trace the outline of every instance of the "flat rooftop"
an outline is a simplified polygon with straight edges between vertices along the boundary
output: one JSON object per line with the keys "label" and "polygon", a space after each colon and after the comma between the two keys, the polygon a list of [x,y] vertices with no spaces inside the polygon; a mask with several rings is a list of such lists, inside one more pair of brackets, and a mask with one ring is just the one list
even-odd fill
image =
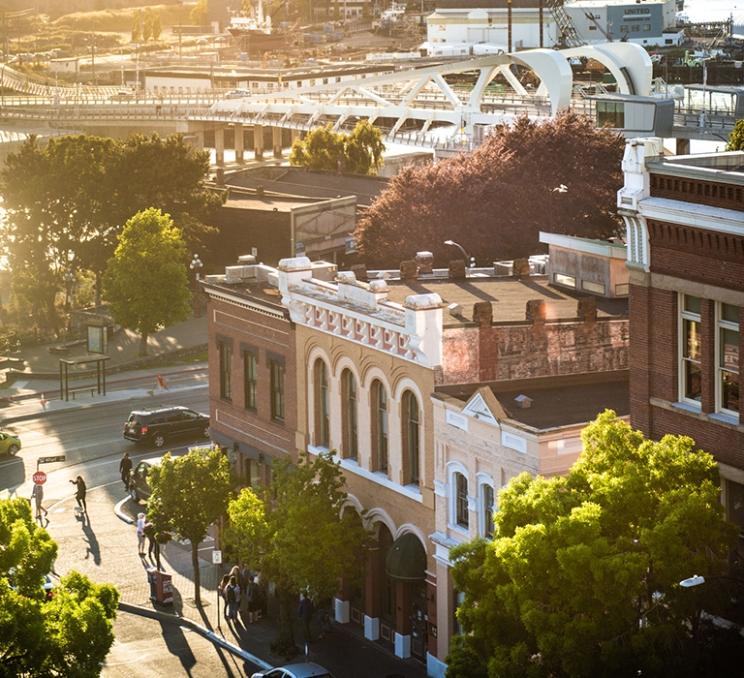
{"label": "flat rooftop", "polygon": [[655,157],[647,161],[647,167],[650,172],[690,178],[698,178],[711,181],[744,185],[744,152],[740,151],[711,153],[664,157],[664,158]]}
{"label": "flat rooftop", "polygon": [[[459,304],[462,308],[461,316],[453,316],[445,308],[444,327],[450,327],[470,323],[473,319],[474,303],[486,301],[492,303],[494,323],[525,321],[527,301],[538,299],[546,301],[546,320],[577,318],[577,300],[591,295],[576,293],[549,285],[547,276],[531,276],[524,278],[516,278],[509,276],[491,277],[470,277],[465,280],[433,279],[420,278],[410,283],[388,279],[389,294],[388,299],[402,304],[407,296],[417,294],[438,293],[446,305]],[[595,296],[598,318],[623,317],[627,316],[627,299],[609,299]]]}
{"label": "flat rooftop", "polygon": [[[605,409],[612,409],[620,416],[627,416],[629,412],[629,393],[628,370],[615,372],[584,374],[513,381],[460,385],[438,386],[435,393],[450,396],[465,402],[478,390],[484,386],[491,390],[509,417],[516,422],[541,430],[562,426],[582,424],[591,421]],[[529,408],[520,408],[514,398],[522,394],[533,400]]]}
{"label": "flat rooftop", "polygon": [[237,209],[245,209],[259,211],[278,212],[287,213],[299,207],[316,204],[324,201],[315,198],[296,196],[289,196],[281,195],[279,196],[267,195],[260,196],[256,194],[240,193],[230,193],[222,207]]}

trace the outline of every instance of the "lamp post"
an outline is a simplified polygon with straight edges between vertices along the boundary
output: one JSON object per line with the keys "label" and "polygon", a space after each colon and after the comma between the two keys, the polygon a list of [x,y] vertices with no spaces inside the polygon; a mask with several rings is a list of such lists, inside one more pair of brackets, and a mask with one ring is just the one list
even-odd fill
{"label": "lamp post", "polygon": [[463,246],[456,242],[450,239],[445,240],[443,244],[456,247],[460,250],[465,259],[466,263],[469,268],[474,268],[476,263],[475,258],[468,255],[467,251],[465,250]]}
{"label": "lamp post", "polygon": [[190,270],[194,273],[194,283],[193,306],[194,316],[198,317],[198,310],[199,306],[198,301],[198,282],[200,278],[200,271],[203,267],[203,263],[197,253],[194,253],[191,261],[189,265]]}

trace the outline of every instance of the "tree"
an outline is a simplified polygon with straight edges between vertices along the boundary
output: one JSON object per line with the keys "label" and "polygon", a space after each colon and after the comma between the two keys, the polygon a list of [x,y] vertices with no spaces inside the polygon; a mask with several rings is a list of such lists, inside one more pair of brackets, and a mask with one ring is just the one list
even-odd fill
{"label": "tree", "polygon": [[207,23],[208,13],[208,7],[207,0],[197,0],[196,4],[193,7],[190,14],[191,20],[195,25],[203,26]]}
{"label": "tree", "polygon": [[143,41],[146,42],[152,37],[152,25],[151,18],[149,13],[143,13],[141,19],[141,32]]}
{"label": "tree", "polygon": [[731,133],[726,147],[726,151],[744,151],[744,118],[737,120]]}
{"label": "tree", "polygon": [[297,139],[293,144],[290,155],[290,164],[316,171],[335,171],[360,174],[374,174],[382,164],[382,155],[385,148],[380,131],[366,120],[358,121],[352,133],[335,132],[330,124],[311,130],[304,139]]}
{"label": "tree", "polygon": [[205,225],[221,202],[220,196],[206,187],[204,182],[209,166],[208,154],[194,149],[177,134],[167,137],[135,135],[123,141],[86,135],[70,135],[51,139],[43,146],[33,137],[18,152],[9,156],[0,175],[0,188],[8,216],[0,231],[3,253],[9,258],[16,293],[28,304],[32,317],[39,325],[56,326],[55,297],[61,287],[64,274],[71,268],[91,270],[95,276],[96,304],[101,302],[101,276],[116,245],[118,234],[126,221],[139,210],[156,207],[172,215],[191,248],[199,248],[210,231]]}
{"label": "tree", "polygon": [[137,331],[141,334],[140,355],[146,355],[148,335],[169,324],[186,319],[190,312],[190,296],[186,266],[187,252],[180,230],[174,226],[172,219],[157,209],[151,208],[134,215],[126,224],[119,238],[119,243],[105,272],[104,285],[114,319],[123,326]]}
{"label": "tree", "polygon": [[162,29],[160,15],[156,10],[153,10],[148,13],[148,17],[150,26],[150,30],[151,36],[153,40],[158,40],[162,32]]}
{"label": "tree", "polygon": [[181,538],[191,541],[192,563],[194,573],[195,601],[200,606],[200,572],[198,552],[199,546],[207,535],[208,528],[225,513],[230,493],[229,463],[226,457],[218,448],[191,449],[186,455],[172,458],[169,452],[164,456],[160,465],[151,468],[149,479],[152,491],[148,504],[148,516],[159,531],[173,531]]}
{"label": "tree", "polygon": [[404,169],[390,181],[359,223],[356,236],[360,254],[368,266],[391,266],[390,253],[395,252],[400,259],[413,258],[418,250],[431,250],[438,265],[445,265],[456,256],[452,249],[442,243],[449,239],[457,241],[476,259],[482,262],[528,256],[540,248],[538,234],[540,229],[586,237],[609,237],[618,231],[620,223],[614,211],[618,186],[622,185],[621,162],[624,144],[620,135],[609,130],[596,128],[588,117],[566,112],[549,121],[534,122],[523,116],[510,126],[500,125],[476,151],[429,165]]}
{"label": "tree", "polygon": [[114,586],[93,584],[83,575],[73,572],[62,578],[54,588],[54,595],[48,600],[43,587],[44,577],[51,571],[58,547],[46,531],[33,521],[29,503],[23,499],[0,500],[0,675],[49,676],[69,675],[72,666],[75,675],[84,678],[100,675],[103,662],[114,640],[112,622],[116,614],[119,595]]}
{"label": "tree", "polygon": [[452,550],[454,584],[466,597],[457,614],[465,632],[452,644],[448,677],[481,676],[626,676],[630,675],[679,676],[706,675],[698,661],[695,639],[700,640],[700,593],[680,588],[678,582],[692,574],[721,575],[736,531],[723,520],[716,465],[711,455],[695,449],[691,438],[668,435],[658,442],[646,439],[610,411],[605,411],[582,433],[584,452],[566,477],[534,478],[525,473],[512,480],[500,494],[493,542],[478,540]]}
{"label": "tree", "polygon": [[228,507],[229,524],[227,540],[238,557],[256,567],[266,579],[276,584],[280,599],[280,635],[276,648],[290,656],[294,647],[291,619],[291,607],[298,591],[308,591],[320,599],[333,596],[337,591],[339,578],[344,577],[355,579],[361,571],[366,535],[357,516],[343,509],[347,495],[344,489],[344,479],[338,463],[329,455],[319,455],[312,460],[307,454],[301,454],[296,467],[284,461],[274,461],[271,485],[261,494],[251,488],[244,488]]}

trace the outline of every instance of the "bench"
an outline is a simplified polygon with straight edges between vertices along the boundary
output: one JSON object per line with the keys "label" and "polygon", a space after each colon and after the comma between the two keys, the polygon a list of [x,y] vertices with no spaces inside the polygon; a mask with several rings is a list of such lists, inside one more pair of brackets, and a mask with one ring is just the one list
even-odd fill
{"label": "bench", "polygon": [[75,400],[78,393],[90,392],[91,397],[94,397],[97,386],[83,386],[81,387],[73,388],[69,389],[69,394],[72,394],[72,399]]}

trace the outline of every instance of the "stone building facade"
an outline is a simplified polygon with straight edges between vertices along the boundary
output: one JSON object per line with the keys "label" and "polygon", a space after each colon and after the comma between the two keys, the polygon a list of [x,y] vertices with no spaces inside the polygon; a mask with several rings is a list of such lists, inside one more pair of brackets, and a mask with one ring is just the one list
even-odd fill
{"label": "stone building facade", "polygon": [[744,426],[741,396],[744,378],[741,362],[744,340],[740,329],[744,323],[744,152],[662,158],[659,140],[632,140],[627,143],[623,164],[625,183],[618,195],[618,206],[626,221],[630,278],[630,318],[632,338],[630,353],[632,424],[656,439],[667,433],[688,435],[717,459],[722,480],[722,497],[728,518],[744,528]]}

